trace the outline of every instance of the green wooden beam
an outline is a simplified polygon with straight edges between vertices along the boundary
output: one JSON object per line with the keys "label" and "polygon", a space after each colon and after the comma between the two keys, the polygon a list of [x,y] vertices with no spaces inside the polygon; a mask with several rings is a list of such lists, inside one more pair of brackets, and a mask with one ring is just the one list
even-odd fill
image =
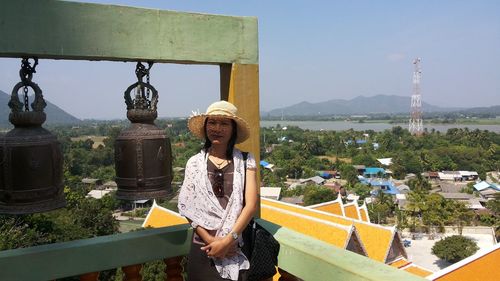
{"label": "green wooden beam", "polygon": [[[157,229],[152,229],[95,238],[0,252],[0,280],[51,280],[135,264],[172,257],[187,255],[191,246],[192,228],[187,224]],[[360,281],[364,280],[377,281],[403,280],[408,281],[421,281],[426,280],[417,276],[375,261],[360,255],[342,249],[260,219],[256,220],[274,235],[281,245],[279,256],[279,267],[299,278],[312,281],[347,280]]]}
{"label": "green wooden beam", "polygon": [[59,59],[128,61],[148,61],[181,63],[214,64],[230,63],[251,64],[258,64],[258,42],[257,17],[237,17],[179,12],[109,5],[69,2],[50,0],[6,0],[1,3],[0,16],[0,57],[12,57],[35,56],[40,58]]}
{"label": "green wooden beam", "polygon": [[117,268],[128,265],[139,264],[154,260],[187,255],[191,244],[192,230],[189,224],[156,229],[149,229],[145,230],[62,243],[44,245],[35,247],[4,251],[0,251],[0,280],[54,280],[59,278],[79,275],[85,273]]}
{"label": "green wooden beam", "polygon": [[380,281],[398,280],[413,281],[424,281],[425,279],[357,254],[331,245],[264,220],[258,219],[259,224],[271,232],[280,243],[280,252],[278,258],[279,267],[293,275],[304,280],[318,281],[345,280],[359,281],[363,280]]}

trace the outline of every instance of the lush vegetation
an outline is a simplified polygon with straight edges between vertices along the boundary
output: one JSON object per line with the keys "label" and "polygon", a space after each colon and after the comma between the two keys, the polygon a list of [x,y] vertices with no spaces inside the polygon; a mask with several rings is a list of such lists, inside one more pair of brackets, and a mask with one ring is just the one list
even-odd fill
{"label": "lush vegetation", "polygon": [[[351,164],[372,165],[378,165],[377,158],[393,158],[391,168],[394,177],[400,179],[410,172],[416,174],[426,171],[455,170],[466,170],[477,171],[484,180],[486,172],[500,169],[500,135],[493,132],[463,129],[451,129],[444,133],[437,131],[426,132],[421,138],[410,135],[408,131],[400,127],[378,133],[371,131],[355,131],[351,130],[339,132],[333,131],[314,131],[302,130],[296,127],[286,127],[286,129],[279,127],[269,129],[269,127],[262,130],[261,158],[279,167],[275,178],[267,173],[263,175],[266,182],[282,182],[287,178],[303,178],[314,175],[316,171],[336,169],[351,175],[352,171],[346,171]],[[367,141],[363,144],[356,146],[356,140]],[[374,144],[378,144],[378,148],[374,149]]]}
{"label": "lush vegetation", "polygon": [[[500,169],[500,135],[486,131],[459,129],[452,129],[445,133],[435,131],[427,132],[421,137],[411,136],[408,131],[398,127],[380,133],[372,131],[359,132],[351,130],[342,132],[302,130],[296,127],[283,128],[279,126],[273,128],[262,128],[260,158],[275,165],[275,170],[261,169],[261,181],[264,186],[283,186],[283,196],[293,196],[304,195],[304,204],[309,205],[335,199],[336,195],[331,189],[314,185],[300,185],[292,190],[287,190],[285,182],[290,180],[315,176],[318,172],[335,170],[342,175],[341,183],[347,190],[360,196],[360,200],[370,196],[371,187],[358,182],[357,171],[352,165],[380,166],[376,158],[394,158],[391,168],[394,177],[401,179],[411,172],[418,176],[407,183],[411,190],[408,196],[408,205],[401,211],[389,195],[379,191],[373,203],[368,206],[372,222],[396,224],[401,228],[424,231],[431,227],[441,227],[447,225],[461,226],[473,223],[496,226],[498,231],[500,223],[500,198],[489,202],[488,206],[492,212],[477,218],[462,205],[430,192],[431,184],[419,175],[425,171],[450,170],[475,170],[484,179],[486,172]],[[90,188],[80,182],[84,177],[97,178],[106,181],[114,179],[114,142],[120,131],[128,126],[128,122],[117,121],[113,122],[98,122],[77,127],[55,126],[47,128],[57,135],[64,152],[64,184],[68,207],[48,213],[19,216],[0,216],[0,250],[73,240],[117,233],[118,225],[111,214],[123,205],[112,196],[105,196],[101,201],[85,197]],[[188,159],[202,147],[202,143],[187,131],[186,120],[158,120],[157,125],[166,131],[172,142],[173,167],[184,167]],[[159,269],[158,265],[149,264],[144,268],[145,280],[152,280]],[[101,275],[101,280],[113,280],[114,272]],[[86,136],[98,136],[102,144],[95,148],[93,139]],[[182,182],[182,173],[174,173],[174,182]],[[167,200],[161,205],[176,209]],[[145,211],[136,211],[130,214],[135,216]],[[356,144],[356,140],[365,140],[363,144]],[[119,270],[115,275],[122,276]]]}
{"label": "lush vegetation", "polygon": [[432,249],[432,253],[438,257],[447,261],[451,263],[455,263],[472,255],[477,252],[479,248],[475,242],[469,238],[463,236],[457,235],[447,237],[435,243]]}
{"label": "lush vegetation", "polygon": [[[409,228],[414,231],[442,230],[445,225],[458,226],[460,232],[463,226],[472,224],[489,225],[500,228],[498,212],[490,215],[485,214],[478,217],[463,204],[453,200],[447,200],[438,194],[430,192],[431,184],[421,176],[421,172],[448,170],[469,170],[478,172],[481,179],[485,179],[486,172],[500,169],[500,135],[493,132],[463,129],[451,129],[444,133],[436,131],[425,132],[422,137],[411,136],[408,131],[400,127],[382,132],[367,131],[363,132],[350,130],[341,132],[329,131],[314,131],[302,130],[296,127],[283,128],[279,126],[274,128],[262,128],[261,158],[276,166],[273,172],[262,168],[261,178],[265,186],[280,186],[285,187],[284,182],[290,179],[307,178],[318,174],[317,171],[334,170],[340,172],[344,187],[360,196],[360,200],[370,196],[371,187],[360,183],[357,177],[359,172],[352,165],[381,166],[376,159],[392,157],[393,164],[389,167],[395,179],[404,179],[407,174],[414,173],[416,177],[405,182],[412,190],[407,196],[407,205],[401,210],[395,203],[392,197],[380,192],[368,209],[373,222],[378,223],[397,224],[398,228]],[[331,200],[331,195],[321,189],[298,185],[294,190],[284,190],[282,196],[293,196],[304,195],[305,205]],[[498,204],[498,199],[488,203],[492,206]],[[356,140],[364,140],[363,144],[356,144]],[[472,193],[472,188],[470,184],[467,192]]]}

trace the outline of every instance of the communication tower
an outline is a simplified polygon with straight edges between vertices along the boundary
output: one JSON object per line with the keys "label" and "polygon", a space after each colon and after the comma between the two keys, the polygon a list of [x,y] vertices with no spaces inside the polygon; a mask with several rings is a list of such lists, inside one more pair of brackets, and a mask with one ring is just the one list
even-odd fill
{"label": "communication tower", "polygon": [[410,133],[418,136],[422,135],[423,131],[422,108],[422,99],[420,91],[421,69],[420,64],[421,58],[416,58],[413,62],[414,66],[413,79],[413,93],[411,99],[411,114],[409,122],[409,129]]}

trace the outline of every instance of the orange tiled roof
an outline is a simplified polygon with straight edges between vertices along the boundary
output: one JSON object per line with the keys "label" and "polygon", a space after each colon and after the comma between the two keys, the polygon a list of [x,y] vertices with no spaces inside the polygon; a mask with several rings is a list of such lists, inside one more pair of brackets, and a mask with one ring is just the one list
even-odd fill
{"label": "orange tiled roof", "polygon": [[358,212],[358,207],[356,201],[353,202],[345,205],[344,206],[345,216],[356,220],[360,220],[360,216]]}
{"label": "orange tiled roof", "polygon": [[187,219],[183,217],[179,214],[173,211],[167,209],[163,207],[159,206],[154,202],[142,226],[143,227],[151,227],[155,228],[171,226],[177,225],[184,224],[188,223]]}
{"label": "orange tiled roof", "polygon": [[326,212],[339,215],[344,216],[344,210],[342,205],[343,204],[335,201],[332,201],[328,204],[324,204],[326,205],[318,206],[311,209],[314,209]]}
{"label": "orange tiled roof", "polygon": [[498,265],[500,258],[500,244],[496,244],[490,248],[482,250],[475,254],[427,277],[427,279],[431,280],[448,281],[453,280],[484,281],[494,281],[499,280],[500,272]]}
{"label": "orange tiled roof", "polygon": [[[423,268],[412,264],[408,266],[401,269],[408,272],[422,277],[426,277],[432,274],[433,272],[430,271]],[[457,279],[460,280],[469,280],[467,279]]]}
{"label": "orange tiled roof", "polygon": [[[330,201],[318,204],[307,206],[309,208],[330,213],[341,216],[343,216],[367,222],[370,222],[368,211],[365,202],[361,207],[357,205],[357,202],[355,201],[349,204],[344,205],[341,198],[341,195],[339,194],[337,199]],[[356,210],[354,210],[351,204],[356,205]]]}
{"label": "orange tiled roof", "polygon": [[393,267],[400,268],[401,268],[410,264],[412,263],[404,258],[400,258],[402,259],[398,259],[388,264],[389,265]]}
{"label": "orange tiled roof", "polygon": [[352,226],[339,225],[334,223],[308,216],[295,212],[267,205],[261,205],[261,218],[266,220],[320,240],[341,248],[346,248],[349,239],[353,230]]}
{"label": "orange tiled roof", "polygon": [[369,214],[366,205],[366,203],[365,203],[360,207],[358,209],[360,216],[360,220],[367,222],[370,222]]}
{"label": "orange tiled roof", "polygon": [[[368,256],[373,259],[385,263],[388,252],[393,242],[394,237],[396,234],[394,226],[390,228],[362,221],[348,218],[320,211],[269,199],[261,198],[261,206],[270,206],[313,217],[338,224],[349,226],[354,226],[359,234],[360,239],[363,244]],[[264,219],[269,220],[267,217],[262,216]]]}
{"label": "orange tiled roof", "polygon": [[309,206],[307,207],[309,208],[322,211],[329,213],[335,214],[341,216],[345,216],[344,207],[341,197],[340,192],[336,200],[331,201],[318,204]]}

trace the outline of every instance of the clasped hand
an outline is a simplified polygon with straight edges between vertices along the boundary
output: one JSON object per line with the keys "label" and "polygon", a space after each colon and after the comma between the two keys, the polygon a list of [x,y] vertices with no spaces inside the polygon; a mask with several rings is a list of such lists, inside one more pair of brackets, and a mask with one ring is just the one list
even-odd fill
{"label": "clasped hand", "polygon": [[213,257],[220,258],[229,257],[235,255],[237,251],[237,242],[228,236],[225,237],[215,237],[213,241],[200,248],[206,253],[208,257]]}

